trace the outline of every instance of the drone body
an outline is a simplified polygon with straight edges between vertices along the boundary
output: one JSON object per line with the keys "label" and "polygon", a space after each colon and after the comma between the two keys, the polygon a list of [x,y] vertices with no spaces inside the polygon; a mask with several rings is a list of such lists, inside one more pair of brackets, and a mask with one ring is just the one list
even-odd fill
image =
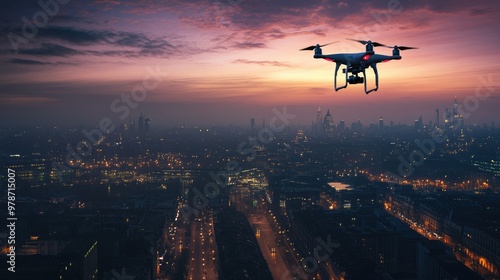
{"label": "drone body", "polygon": [[[322,54],[322,49],[320,48],[329,44],[312,46],[300,50],[314,50],[314,58],[319,59],[324,59],[328,61],[335,62],[336,64],[334,75],[334,87],[335,91],[345,88],[350,84],[364,83],[364,89],[366,94],[378,90],[378,76],[377,63],[390,61],[391,60],[399,60],[403,57],[400,56],[400,50],[414,49],[416,48],[410,47],[396,46],[388,48],[393,48],[392,55],[387,55],[375,54],[373,48],[382,46],[387,48],[388,46],[375,42],[368,41],[354,40],[363,44],[366,45],[366,51],[361,53]],[[375,76],[375,87],[371,89],[367,89],[366,74],[366,69],[370,67],[373,69]],[[341,65],[345,65],[347,67],[343,71],[345,74],[345,84],[341,86],[337,87],[337,73]],[[362,78],[358,75],[362,73]]]}

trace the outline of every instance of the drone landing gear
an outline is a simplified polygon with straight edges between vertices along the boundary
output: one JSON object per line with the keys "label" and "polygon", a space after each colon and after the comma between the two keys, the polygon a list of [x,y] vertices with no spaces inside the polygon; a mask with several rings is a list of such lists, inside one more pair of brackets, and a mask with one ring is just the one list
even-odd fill
{"label": "drone landing gear", "polygon": [[369,90],[367,90],[367,86],[365,70],[363,68],[363,76],[365,77],[364,86],[365,93],[368,94],[373,91],[377,91],[378,89],[378,72],[377,68],[376,63],[371,64],[371,66],[373,69],[375,76],[375,87]]}
{"label": "drone landing gear", "polygon": [[376,63],[371,64],[372,69],[373,68],[375,76],[375,87],[371,89],[367,90],[367,81],[366,76],[365,69],[362,70],[363,76],[364,77],[359,77],[359,72],[350,71],[354,74],[350,76],[349,77],[349,72],[348,70],[350,66],[350,64],[346,64],[346,69],[343,69],[345,74],[345,84],[342,86],[337,87],[337,73],[341,65],[340,63],[336,63],[336,66],[334,76],[334,87],[335,91],[345,88],[349,85],[347,84],[353,84],[364,83],[364,89],[366,94],[368,94],[373,91],[377,91],[378,89],[378,71],[376,65]]}
{"label": "drone landing gear", "polygon": [[[334,87],[335,91],[337,91],[341,89],[346,88],[348,84],[348,71],[345,71],[346,77],[345,84],[343,86],[337,87],[337,73],[339,69],[342,64],[340,63],[336,63],[336,66],[334,74]],[[350,65],[348,63],[347,65],[347,69],[348,69]]]}

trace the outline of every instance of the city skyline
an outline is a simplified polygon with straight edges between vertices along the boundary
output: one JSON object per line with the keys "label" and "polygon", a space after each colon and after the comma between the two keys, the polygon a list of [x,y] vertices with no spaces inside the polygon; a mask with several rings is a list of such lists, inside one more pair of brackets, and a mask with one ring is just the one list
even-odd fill
{"label": "city skyline", "polygon": [[[478,119],[471,117],[476,112],[457,100],[455,95],[454,103],[447,107],[423,110],[426,114],[419,113],[413,119],[407,118],[403,121],[399,119],[391,119],[384,116],[390,116],[393,114],[381,114],[376,118],[365,119],[357,118],[351,118],[347,119],[334,110],[330,114],[330,108],[335,108],[335,106],[323,108],[327,111],[323,113],[320,105],[316,109],[316,117],[309,120],[298,117],[297,112],[291,112],[289,107],[282,107],[285,113],[293,113],[294,118],[290,120],[290,125],[294,127],[305,128],[313,128],[319,123],[323,126],[323,114],[329,114],[331,117],[331,128],[337,128],[340,126],[343,128],[350,128],[352,123],[367,127],[371,125],[375,125],[380,126],[380,122],[384,123],[385,118],[385,126],[403,125],[404,126],[413,126],[417,120],[423,125],[430,125],[444,128],[450,126],[456,128],[466,128],[472,125],[479,126],[486,126],[495,127],[497,124],[494,119],[487,119],[482,122],[473,122]],[[215,125],[220,126],[236,126],[245,127],[249,125],[253,129],[266,127],[266,123],[276,115],[268,115],[254,116],[249,119],[244,119],[240,122],[221,123],[197,121],[189,122],[185,120],[178,122],[171,122],[167,123],[156,120],[154,121],[153,130],[169,128],[175,126],[193,126],[210,127]],[[141,111],[136,113],[130,113],[129,117],[123,120],[119,120],[115,124],[112,119],[110,123],[121,130],[136,130],[140,133],[146,133],[150,131],[152,118]],[[53,126],[74,127],[83,125],[89,127],[98,127],[99,123],[103,118],[99,120],[82,122],[78,123],[69,123],[59,122],[49,123],[21,124],[20,127],[48,127]],[[310,112],[305,112],[303,106],[300,112],[312,116]],[[275,108],[268,110],[272,112]]]}
{"label": "city skyline", "polygon": [[[380,116],[410,124],[421,114],[430,118],[436,108],[445,108],[455,95],[461,103],[470,100],[478,92],[490,95],[478,103],[468,122],[481,123],[499,120],[495,109],[500,105],[497,93],[499,67],[492,58],[492,52],[500,42],[495,33],[499,26],[497,15],[500,3],[493,1],[450,1],[435,3],[428,1],[362,1],[355,4],[348,1],[287,2],[239,1],[144,2],[98,1],[79,2],[68,1],[19,4],[15,1],[6,1],[1,4],[9,12],[2,22],[1,59],[6,67],[1,70],[0,95],[3,124],[33,124],[62,122],[91,124],[105,117],[112,117],[119,123],[117,116],[110,108],[115,99],[141,85],[144,76],[155,73],[146,97],[130,112],[137,115],[145,110],[157,124],[246,124],[249,118],[271,115],[272,108],[287,106],[291,112],[296,113],[301,123],[310,123],[311,117],[306,113],[318,106],[331,109],[338,117],[347,120],[376,120]],[[364,94],[360,85],[354,85],[338,93],[333,90],[333,64],[312,59],[312,53],[297,51],[307,45],[339,41],[324,48],[324,53],[362,52],[364,47],[345,38],[369,39],[390,45],[397,44],[415,46],[420,49],[402,52],[403,60],[380,64],[380,90],[369,95]],[[389,54],[391,49],[377,48],[376,52]]]}
{"label": "city skyline", "polygon": [[[2,269],[0,275],[10,277],[14,269],[18,279],[32,279],[35,274],[42,279],[112,279],[124,274],[149,280],[184,279],[289,279],[294,276],[307,280],[318,274],[323,279],[405,279],[420,280],[438,276],[444,279],[498,279],[500,164],[499,156],[500,128],[483,126],[454,130],[461,117],[457,110],[448,110],[455,116],[441,125],[442,129],[426,126],[419,118],[414,127],[386,125],[383,118],[371,126],[336,127],[330,110],[320,111],[316,110],[316,120],[321,126],[303,130],[280,121],[263,129],[256,120],[249,120],[246,127],[210,127],[180,126],[148,133],[149,113],[141,113],[130,131],[119,129],[109,132],[95,128],[79,128],[45,127],[0,129],[2,175],[0,180],[10,182],[0,199],[1,204],[9,206],[6,212],[8,225],[0,234]],[[15,238],[15,248],[8,245]]]}

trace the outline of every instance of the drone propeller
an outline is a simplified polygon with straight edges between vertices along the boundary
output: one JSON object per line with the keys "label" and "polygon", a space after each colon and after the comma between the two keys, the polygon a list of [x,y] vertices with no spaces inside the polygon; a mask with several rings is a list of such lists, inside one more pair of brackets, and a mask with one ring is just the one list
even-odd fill
{"label": "drone propeller", "polygon": [[371,42],[371,43],[374,47],[378,47],[382,46],[387,47],[386,45],[376,42],[361,40],[349,39],[348,37],[348,41],[349,40],[361,43],[361,44],[365,45]]}
{"label": "drone propeller", "polygon": [[[307,47],[299,50],[302,51],[309,50],[313,50],[317,47],[315,46],[311,46]],[[337,42],[339,41],[334,41],[336,42],[332,42],[325,44],[318,46],[321,47],[326,46]]]}
{"label": "drone propeller", "polygon": [[416,47],[400,46],[393,46],[395,47],[402,51],[406,50],[415,49],[419,49]]}

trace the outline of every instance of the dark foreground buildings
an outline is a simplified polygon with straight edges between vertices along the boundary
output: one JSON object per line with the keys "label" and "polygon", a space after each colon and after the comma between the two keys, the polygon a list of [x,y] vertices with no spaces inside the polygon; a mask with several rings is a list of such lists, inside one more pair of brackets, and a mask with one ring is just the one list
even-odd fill
{"label": "dark foreground buildings", "polygon": [[217,241],[217,245],[219,256],[219,279],[224,280],[231,280],[236,279],[247,280],[273,280],[266,262],[259,248],[259,246],[252,229],[245,216],[231,208],[225,208],[216,214],[214,219],[215,225],[215,238]]}

